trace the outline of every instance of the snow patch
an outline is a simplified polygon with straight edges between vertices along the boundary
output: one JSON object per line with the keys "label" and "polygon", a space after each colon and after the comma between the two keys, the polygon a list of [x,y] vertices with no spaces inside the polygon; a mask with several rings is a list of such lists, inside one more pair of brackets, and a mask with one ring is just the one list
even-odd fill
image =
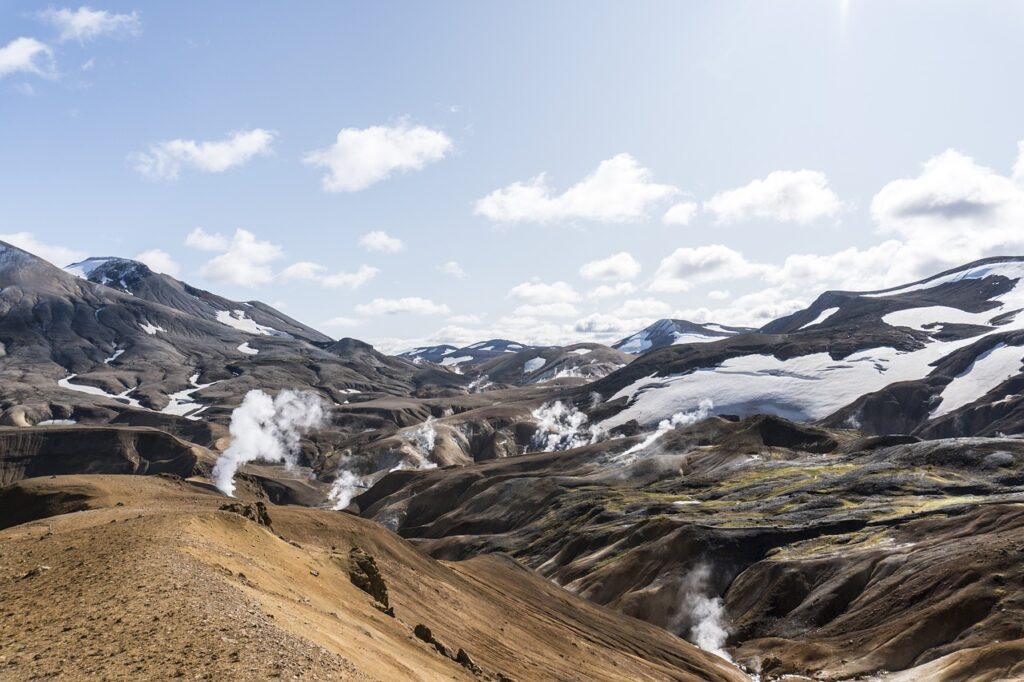
{"label": "snow patch", "polygon": [[814,320],[801,326],[797,331],[821,324],[824,322],[839,310],[839,307],[832,307],[822,310]]}
{"label": "snow patch", "polygon": [[216,313],[216,320],[225,325],[248,334],[273,336],[284,338],[294,338],[292,335],[258,323],[250,318],[244,310],[221,310]]}
{"label": "snow patch", "polygon": [[244,342],[237,347],[237,350],[245,354],[250,355],[257,355],[259,352],[259,350],[251,347],[248,342]]}
{"label": "snow patch", "polygon": [[538,370],[546,364],[547,360],[542,357],[537,357],[526,361],[523,366],[523,372],[527,374]]}
{"label": "snow patch", "polygon": [[135,389],[129,389],[119,394],[111,394],[99,388],[82,384],[72,384],[71,381],[78,375],[74,374],[69,374],[68,376],[57,381],[58,386],[70,390],[91,395],[99,396],[126,402],[133,407],[141,407],[138,400],[128,397]]}
{"label": "snow patch", "polygon": [[151,324],[148,321],[145,323],[140,322],[139,325],[147,335],[154,335],[158,332],[166,332],[166,330],[159,326]]}
{"label": "snow patch", "polygon": [[939,397],[941,401],[929,416],[933,419],[942,416],[974,402],[991,391],[1005,381],[1021,372],[1022,359],[1024,359],[1024,347],[1007,345],[1000,342],[989,350],[979,355],[969,367],[951,381],[943,390]]}

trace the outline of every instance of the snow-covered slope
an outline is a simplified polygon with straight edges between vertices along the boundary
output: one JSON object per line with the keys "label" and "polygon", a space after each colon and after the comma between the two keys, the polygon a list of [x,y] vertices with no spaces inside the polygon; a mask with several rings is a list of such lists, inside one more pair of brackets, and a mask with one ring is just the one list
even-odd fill
{"label": "snow-covered slope", "polygon": [[418,363],[426,362],[442,366],[449,367],[461,372],[471,367],[485,363],[508,354],[512,354],[527,350],[542,348],[504,339],[492,339],[472,344],[461,348],[447,344],[414,348],[397,356]]}
{"label": "snow-covered slope", "polygon": [[[1024,428],[1024,405],[1020,391],[1024,333],[1024,258],[1002,258],[977,262],[906,286],[878,292],[826,292],[811,307],[766,325],[760,332],[653,351],[593,386],[611,403],[623,408],[606,419],[604,427],[615,427],[634,419],[642,425],[653,425],[677,412],[692,410],[704,399],[713,400],[716,412],[747,416],[761,411],[797,420],[823,420],[833,425],[857,427],[875,431],[934,431],[947,435],[984,432],[993,423],[1003,428],[1017,420]],[[985,416],[964,417],[982,410]]]}

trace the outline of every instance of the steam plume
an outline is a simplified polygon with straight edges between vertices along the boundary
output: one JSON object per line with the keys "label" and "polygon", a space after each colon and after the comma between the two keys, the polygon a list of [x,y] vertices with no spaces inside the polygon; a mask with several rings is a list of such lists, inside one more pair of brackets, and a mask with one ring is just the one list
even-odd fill
{"label": "steam plume", "polygon": [[721,597],[711,596],[712,588],[710,583],[711,569],[707,563],[701,563],[694,567],[683,580],[680,612],[672,626],[677,630],[688,628],[688,640],[699,647],[731,662],[732,658],[724,649],[728,634],[725,611]]}
{"label": "steam plume", "polygon": [[568,449],[582,446],[596,441],[600,435],[599,427],[588,425],[588,416],[570,403],[555,402],[545,403],[531,413],[538,424],[538,429],[533,438],[532,446],[536,452],[548,452]]}
{"label": "steam plume", "polygon": [[643,451],[668,432],[682,426],[688,426],[709,417],[714,407],[712,399],[705,398],[700,401],[697,409],[690,411],[674,413],[670,418],[662,420],[655,431],[647,436],[642,442],[630,448],[615,458],[622,463],[627,464],[635,461],[639,452]]}
{"label": "steam plume", "polygon": [[235,488],[234,477],[238,469],[244,464],[257,460],[268,462],[282,462],[289,466],[294,465],[300,438],[321,425],[324,420],[323,403],[316,394],[306,391],[283,390],[274,398],[260,390],[251,390],[246,395],[241,405],[233,411],[229,428],[232,439],[230,446],[220,455],[213,470],[215,485],[227,495],[232,496]]}

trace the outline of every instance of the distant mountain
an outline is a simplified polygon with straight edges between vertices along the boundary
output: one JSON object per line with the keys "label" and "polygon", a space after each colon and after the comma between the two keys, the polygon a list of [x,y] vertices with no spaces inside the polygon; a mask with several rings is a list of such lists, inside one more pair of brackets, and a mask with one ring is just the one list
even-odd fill
{"label": "distant mountain", "polygon": [[544,347],[530,345],[504,339],[491,339],[460,348],[446,344],[416,348],[402,353],[397,356],[416,362],[427,362],[451,368],[460,372],[469,367],[481,364],[502,356],[508,353],[517,353],[524,350],[530,350]]}
{"label": "distant mountain", "polygon": [[752,331],[752,329],[727,326],[710,323],[701,324],[675,319],[661,319],[638,332],[615,343],[611,347],[626,353],[639,354],[674,344],[701,343],[714,341],[740,333]]}
{"label": "distant mountain", "polygon": [[873,292],[826,291],[809,308],[772,322],[755,332],[727,336],[706,342],[677,344],[650,351],[629,365],[587,387],[602,394],[608,402],[602,409],[608,428],[633,420],[653,425],[676,412],[695,410],[704,398],[713,401],[715,412],[745,416],[764,412],[799,421],[814,421],[880,433],[913,433],[926,436],[1010,434],[1024,432],[1024,282],[1024,258],[995,258],[978,261],[904,286]]}

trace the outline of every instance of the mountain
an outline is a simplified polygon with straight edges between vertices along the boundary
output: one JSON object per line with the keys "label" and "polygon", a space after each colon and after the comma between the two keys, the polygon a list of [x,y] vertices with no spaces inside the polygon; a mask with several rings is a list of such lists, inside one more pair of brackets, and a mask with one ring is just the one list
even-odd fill
{"label": "mountain", "polygon": [[641,354],[656,349],[675,344],[701,343],[715,341],[733,335],[753,331],[752,329],[720,325],[711,323],[699,324],[684,320],[670,319],[661,319],[640,331],[613,344],[612,348],[628,353]]}
{"label": "mountain", "polygon": [[479,390],[490,385],[523,385],[558,380],[574,380],[578,383],[585,383],[604,376],[626,365],[634,359],[632,355],[595,343],[581,343],[566,346],[534,347],[512,353],[506,352],[485,362],[473,365],[465,373],[473,379],[473,386]]}
{"label": "mountain", "polygon": [[228,418],[232,409],[250,389],[306,388],[322,395],[329,404],[345,404],[356,396],[431,394],[434,379],[442,379],[441,392],[447,378],[401,359],[389,357],[353,340],[337,342],[261,303],[238,303],[204,292],[133,261],[112,258],[90,259],[70,267],[73,275],[11,245],[0,243],[0,375],[4,388],[0,400],[0,423],[22,426],[53,420],[150,425],[199,438],[202,445],[209,445],[219,436]]}
{"label": "mountain", "polygon": [[416,362],[427,362],[451,368],[458,373],[469,367],[487,362],[508,353],[516,353],[521,351],[540,348],[504,339],[491,339],[460,348],[446,344],[424,347],[419,347],[402,353],[397,356]]}
{"label": "mountain", "polygon": [[674,414],[695,409],[704,400],[711,400],[718,412],[747,416],[757,413],[773,414],[799,421],[814,421],[876,433],[903,432],[925,436],[992,435],[1024,431],[1022,360],[1024,353],[1024,307],[1024,258],[985,259],[900,287],[874,292],[826,292],[809,307],[756,330],[708,342],[671,345],[648,352],[629,365],[587,387],[604,396],[603,423],[608,429],[633,421],[645,427]]}
{"label": "mountain", "polygon": [[128,259],[108,257],[94,257],[63,268],[69,273],[96,283],[111,287],[140,298],[169,307],[184,313],[208,320],[213,320],[247,333],[285,338],[297,338],[316,343],[330,343],[331,338],[301,323],[258,301],[235,302],[194,287],[167,275],[155,273],[145,264]]}

